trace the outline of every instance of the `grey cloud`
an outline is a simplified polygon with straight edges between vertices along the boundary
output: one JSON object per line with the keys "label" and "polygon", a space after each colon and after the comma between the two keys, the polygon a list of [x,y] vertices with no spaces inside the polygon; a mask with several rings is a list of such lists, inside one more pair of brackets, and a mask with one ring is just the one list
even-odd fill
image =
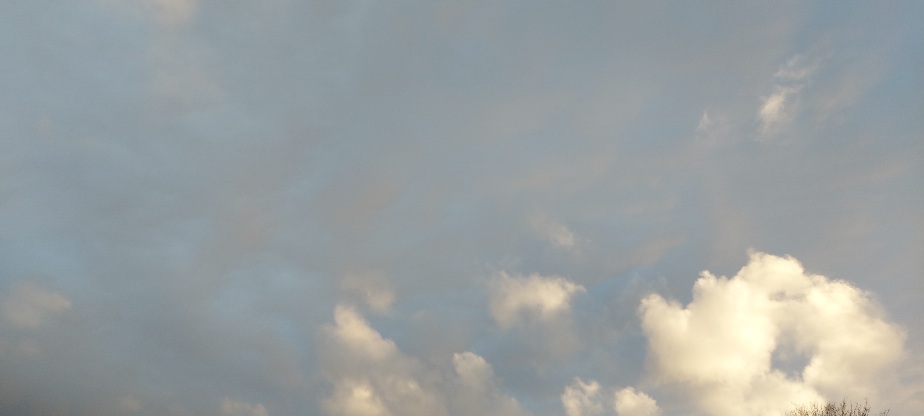
{"label": "grey cloud", "polygon": [[[818,273],[842,278],[874,292],[895,323],[909,328],[907,349],[920,352],[924,341],[913,324],[921,312],[921,208],[924,204],[920,79],[918,5],[734,5],[729,7],[593,4],[576,6],[506,2],[446,4],[303,1],[232,2],[205,0],[0,2],[0,277],[3,315],[0,336],[0,414],[220,414],[225,398],[230,410],[278,415],[325,413],[330,396],[367,397],[391,384],[327,378],[331,311],[350,302],[382,339],[392,341],[401,358],[394,374],[415,379],[448,409],[459,409],[453,354],[473,353],[489,364],[496,384],[482,393],[491,400],[469,412],[505,412],[513,399],[525,413],[561,414],[561,392],[577,375],[607,387],[636,385],[656,398],[666,414],[678,409],[665,391],[650,391],[640,362],[646,340],[634,312],[642,295],[653,290],[686,302],[699,269],[730,275],[739,268],[746,246],[793,254]],[[487,283],[497,270],[563,277],[586,291],[569,299],[568,317],[501,329],[493,319]],[[800,84],[799,108],[772,140],[758,141],[760,100],[782,84]],[[901,408],[920,409],[906,373]],[[29,281],[44,295],[19,296]]]}

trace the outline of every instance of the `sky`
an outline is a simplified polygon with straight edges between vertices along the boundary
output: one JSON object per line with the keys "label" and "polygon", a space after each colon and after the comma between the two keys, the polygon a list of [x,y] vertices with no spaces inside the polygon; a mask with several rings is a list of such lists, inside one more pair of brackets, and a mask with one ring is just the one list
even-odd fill
{"label": "sky", "polygon": [[779,415],[799,404],[847,399],[901,416],[924,413],[924,2],[638,2],[478,1],[450,2],[154,0],[0,0],[0,415],[412,416],[417,415],[572,416]]}

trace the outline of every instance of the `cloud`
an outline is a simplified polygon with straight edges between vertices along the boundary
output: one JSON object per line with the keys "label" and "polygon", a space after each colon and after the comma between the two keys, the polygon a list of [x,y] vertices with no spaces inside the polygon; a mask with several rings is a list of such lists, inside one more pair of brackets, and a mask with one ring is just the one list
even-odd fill
{"label": "cloud", "polygon": [[261,404],[253,404],[243,401],[241,401],[226,397],[221,402],[221,416],[269,416],[267,409]]}
{"label": "cloud", "polygon": [[493,370],[489,363],[482,357],[471,352],[453,354],[453,366],[457,382],[453,414],[466,415],[484,415],[509,416],[523,414],[516,399],[502,393],[496,383]]}
{"label": "cloud", "polygon": [[643,392],[637,391],[632,387],[627,387],[617,391],[614,395],[614,409],[618,416],[656,416],[660,414],[660,410],[655,400]]}
{"label": "cloud", "polygon": [[332,397],[327,400],[327,410],[329,415],[360,416],[386,416],[391,415],[383,402],[368,383],[354,380],[344,380],[338,383]]}
{"label": "cloud", "polygon": [[586,291],[584,287],[559,276],[546,277],[536,274],[532,274],[528,276],[518,275],[511,275],[502,271],[496,275],[490,284],[491,292],[491,313],[497,323],[503,328],[508,328],[527,317],[537,319],[541,321],[547,321],[570,312],[570,299],[576,294]]}
{"label": "cloud", "polygon": [[341,280],[341,287],[343,291],[357,298],[364,305],[374,312],[379,313],[387,313],[390,309],[395,300],[395,294],[386,278],[379,272],[366,272],[350,273]]}
{"label": "cloud", "polygon": [[37,286],[33,281],[17,282],[10,294],[0,299],[0,313],[4,321],[17,328],[32,329],[40,327],[50,317],[61,314],[71,309],[72,305],[70,300],[62,294],[47,291]]}
{"label": "cloud", "polygon": [[407,415],[433,415],[448,414],[445,408],[429,384],[422,384],[418,378],[425,375],[419,363],[399,351],[393,341],[386,339],[370,326],[356,310],[339,304],[334,312],[334,325],[325,328],[332,345],[327,357],[323,361],[335,390],[324,403],[329,415],[359,416],[396,414]]}
{"label": "cloud", "polygon": [[336,307],[334,324],[326,327],[327,338],[332,343],[322,363],[333,391],[324,401],[324,407],[328,415],[359,416],[402,415],[480,415],[513,416],[523,414],[516,400],[500,391],[491,366],[480,356],[471,352],[456,353],[452,355],[452,370],[448,373],[433,365],[425,365],[418,360],[399,351],[394,342],[385,338],[368,324],[358,312],[343,305]]}
{"label": "cloud", "polygon": [[[655,294],[643,298],[639,311],[643,330],[648,339],[650,361],[658,382],[680,386],[693,398],[700,409],[711,415],[769,414],[786,410],[794,403],[839,399],[845,396],[874,398],[885,391],[888,380],[887,373],[903,356],[904,330],[888,321],[866,293],[845,282],[807,273],[796,259],[754,252],[750,254],[750,262],[732,278],[720,277],[704,272],[694,285],[692,302],[684,306]],[[786,366],[797,369],[787,374]]]}
{"label": "cloud", "polygon": [[785,87],[777,87],[774,93],[767,97],[763,98],[763,103],[758,113],[759,119],[761,123],[761,135],[766,136],[770,135],[777,131],[781,126],[791,120],[793,115],[792,102],[792,96],[798,93],[800,89]]}
{"label": "cloud", "polygon": [[774,92],[768,96],[762,98],[762,104],[758,112],[758,118],[760,122],[760,136],[766,138],[772,136],[793,120],[796,116],[797,105],[800,97],[800,93],[818,67],[818,62],[807,62],[803,56],[797,55],[792,57],[774,73],[773,77],[775,81]]}
{"label": "cloud", "polygon": [[329,333],[350,356],[372,362],[381,362],[398,355],[398,351],[393,341],[383,338],[378,332],[371,328],[368,324],[356,310],[346,306],[338,305],[334,313],[335,325],[327,327]]}
{"label": "cloud", "polygon": [[592,380],[585,382],[579,378],[575,378],[571,385],[565,387],[564,391],[561,396],[561,400],[566,416],[587,416],[596,415],[602,413],[604,408],[601,396],[601,385],[596,381]]}
{"label": "cloud", "polygon": [[801,55],[794,55],[788,59],[786,63],[783,65],[774,73],[773,78],[782,81],[800,81],[805,79],[812,75],[818,67],[818,62],[806,62],[806,58]]}

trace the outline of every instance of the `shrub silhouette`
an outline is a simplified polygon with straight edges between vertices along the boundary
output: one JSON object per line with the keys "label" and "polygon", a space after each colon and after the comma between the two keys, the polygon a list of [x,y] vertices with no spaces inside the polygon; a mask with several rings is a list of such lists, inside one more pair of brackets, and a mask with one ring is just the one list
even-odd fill
{"label": "shrub silhouette", "polygon": [[[870,416],[870,408],[866,400],[862,405],[858,403],[852,403],[848,405],[845,399],[839,403],[829,403],[822,405],[817,403],[813,403],[808,405],[799,405],[793,410],[786,413],[785,416]],[[887,416],[889,411],[886,410],[875,415],[876,416]]]}

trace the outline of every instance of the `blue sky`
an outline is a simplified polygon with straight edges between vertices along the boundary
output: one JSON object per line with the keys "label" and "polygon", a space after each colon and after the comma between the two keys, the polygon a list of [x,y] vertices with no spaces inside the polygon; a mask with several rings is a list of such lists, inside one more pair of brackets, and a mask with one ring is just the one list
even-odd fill
{"label": "blue sky", "polygon": [[771,4],[563,2],[353,2],[162,0],[13,1],[0,2],[0,357],[0,413],[11,415],[617,415],[621,416],[779,414],[799,402],[868,398],[873,408],[911,415],[924,412],[924,165],[924,8],[916,2]]}

